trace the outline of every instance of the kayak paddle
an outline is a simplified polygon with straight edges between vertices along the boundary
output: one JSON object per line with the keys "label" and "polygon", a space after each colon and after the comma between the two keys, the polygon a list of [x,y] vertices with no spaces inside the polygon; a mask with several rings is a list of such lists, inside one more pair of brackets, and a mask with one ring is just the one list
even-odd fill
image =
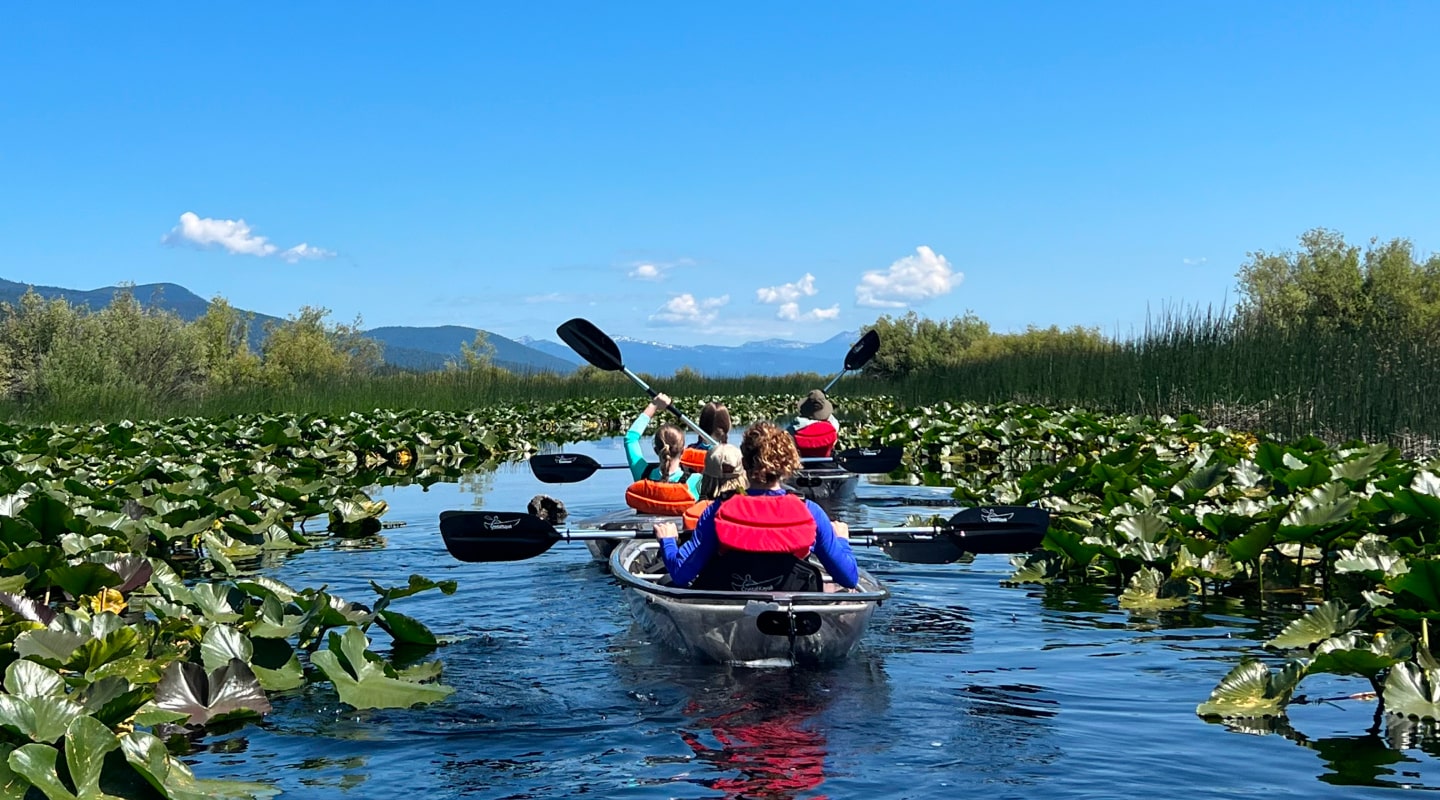
{"label": "kayak paddle", "polygon": [[[603,465],[588,455],[568,453],[538,454],[529,458],[529,464],[536,478],[545,483],[571,483],[583,481],[599,470],[629,468],[626,464]],[[802,459],[803,464],[821,466],[833,464],[849,472],[870,474],[890,472],[897,468],[903,456],[903,449],[894,446],[875,448],[854,448],[838,452],[831,458]]]}
{"label": "kayak paddle", "polygon": [[[590,321],[582,318],[574,318],[558,326],[557,333],[561,339],[590,364],[604,371],[621,371],[639,386],[653,399],[659,394],[637,375],[625,366],[619,348],[613,340]],[[666,408],[711,446],[717,444],[716,440],[686,416],[672,403]]]}
{"label": "kayak paddle", "polygon": [[[853,545],[879,546],[893,559],[904,562],[934,564],[955,562],[967,554],[1011,553],[1026,552],[1041,545],[1049,526],[1049,511],[1020,505],[965,509],[940,526],[869,528],[850,528],[849,542]],[[559,541],[653,538],[653,531],[622,531],[576,528],[561,530],[531,514],[520,512],[466,511],[451,510],[440,514],[440,529],[446,548],[455,559],[467,562],[493,562],[523,560],[543,554]]]}
{"label": "kayak paddle", "polygon": [[836,374],[825,386],[822,390],[827,396],[835,384],[846,372],[858,370],[868,363],[878,350],[880,344],[878,330],[871,329],[852,345],[845,358],[842,371]]}

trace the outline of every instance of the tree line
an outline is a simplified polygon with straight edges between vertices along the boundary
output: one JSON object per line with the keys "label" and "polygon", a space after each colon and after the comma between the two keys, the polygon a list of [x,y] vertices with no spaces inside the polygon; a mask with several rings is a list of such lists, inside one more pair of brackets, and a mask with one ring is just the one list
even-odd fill
{"label": "tree line", "polygon": [[[1280,330],[1317,333],[1356,333],[1383,338],[1429,336],[1440,330],[1440,254],[1419,260],[1409,239],[1398,238],[1383,242],[1373,239],[1364,247],[1349,243],[1337,232],[1319,227],[1302,234],[1298,251],[1251,252],[1236,274],[1238,301],[1234,309],[1204,312],[1205,325],[1221,336],[1244,336]],[[958,369],[984,362],[1049,355],[1059,357],[1084,354],[1172,339],[1176,320],[1168,318],[1130,341],[1105,337],[1098,328],[1076,326],[1067,329],[1031,326],[1021,333],[997,333],[971,311],[948,320],[924,318],[912,311],[900,316],[881,316],[871,327],[880,332],[883,346],[864,371],[883,380]]]}
{"label": "tree line", "polygon": [[[190,322],[159,306],[158,300],[142,306],[128,289],[122,289],[106,307],[96,310],[58,298],[47,300],[31,289],[15,303],[0,303],[0,399],[13,406],[34,407],[54,403],[73,405],[87,397],[104,396],[112,406],[133,398],[141,408],[178,404],[213,394],[257,389],[286,390],[304,384],[374,376],[384,372],[383,343],[364,335],[359,318],[352,323],[330,321],[328,309],[305,306],[281,322],[267,322],[261,336],[252,336],[253,315],[236,309],[222,297],[213,298],[204,315]],[[461,356],[446,365],[453,370],[490,370],[494,349],[480,332],[473,343],[462,346]]]}

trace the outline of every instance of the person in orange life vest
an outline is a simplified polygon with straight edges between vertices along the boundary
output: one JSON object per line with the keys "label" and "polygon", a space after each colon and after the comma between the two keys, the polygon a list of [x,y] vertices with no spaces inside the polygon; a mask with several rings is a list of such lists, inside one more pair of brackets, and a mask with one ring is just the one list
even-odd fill
{"label": "person in orange life vest", "polygon": [[819,505],[787,492],[780,484],[800,468],[800,458],[791,436],[773,423],[760,422],[747,429],[740,448],[748,490],[716,501],[700,515],[693,538],[682,547],[677,545],[678,531],[673,523],[660,523],[654,526],[666,566],[675,586],[688,586],[695,582],[709,562],[718,555],[753,554],[764,556],[786,553],[799,560],[813,551],[832,578],[843,587],[854,588],[858,585],[858,567],[847,540],[848,528],[844,523],[832,523]]}
{"label": "person in orange life vest", "polygon": [[789,431],[795,438],[797,447],[802,457],[817,457],[828,458],[832,456],[838,439],[839,425],[838,421],[833,415],[833,406],[821,389],[814,389],[798,404],[798,415],[789,425]]}
{"label": "person in orange life vest", "polygon": [[694,530],[700,516],[715,500],[723,495],[744,492],[749,485],[742,467],[742,456],[739,448],[733,445],[721,443],[706,452],[698,501],[683,514],[683,523],[686,530]]}
{"label": "person in orange life vest", "polygon": [[[721,444],[728,442],[728,436],[731,429],[731,418],[727,407],[721,403],[713,401],[703,405],[698,418],[699,429]],[[705,456],[712,446],[703,438],[698,438],[695,442],[689,445],[682,454],[681,467],[689,472],[703,472],[705,464]]]}
{"label": "person in orange life vest", "polygon": [[626,492],[627,504],[641,512],[674,516],[679,516],[698,499],[701,477],[698,473],[687,477],[680,465],[680,458],[684,445],[683,433],[673,425],[661,425],[654,435],[653,444],[659,464],[652,467],[641,452],[640,440],[653,417],[670,405],[671,399],[663,393],[655,396],[632,424],[625,435],[624,444],[628,464],[634,481]]}

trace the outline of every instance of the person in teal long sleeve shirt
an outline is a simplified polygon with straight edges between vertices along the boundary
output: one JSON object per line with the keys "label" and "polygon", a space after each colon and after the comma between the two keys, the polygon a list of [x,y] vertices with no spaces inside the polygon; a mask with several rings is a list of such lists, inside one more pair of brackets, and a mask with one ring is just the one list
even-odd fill
{"label": "person in teal long sleeve shirt", "polygon": [[660,426],[653,439],[654,448],[660,464],[650,465],[641,451],[640,440],[655,415],[669,407],[671,399],[662,393],[655,396],[628,429],[624,440],[626,456],[633,479],[637,481],[648,479],[666,482],[684,482],[694,497],[698,499],[702,475],[698,472],[687,477],[681,466],[680,459],[685,446],[683,433],[679,428],[668,424]]}

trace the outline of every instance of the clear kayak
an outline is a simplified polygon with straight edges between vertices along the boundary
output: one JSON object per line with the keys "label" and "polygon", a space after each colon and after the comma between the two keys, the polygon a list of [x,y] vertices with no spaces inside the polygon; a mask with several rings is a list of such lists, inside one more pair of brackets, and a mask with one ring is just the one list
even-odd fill
{"label": "clear kayak", "polygon": [[[682,518],[643,514],[629,508],[624,508],[606,514],[577,521],[578,526],[608,531],[634,531],[649,532],[657,522],[671,522],[681,526]],[[603,563],[607,563],[611,554],[621,540],[613,539],[587,539],[585,543],[593,558]]]}
{"label": "clear kayak", "polygon": [[805,498],[819,502],[852,502],[855,498],[859,477],[858,473],[848,471],[836,464],[819,463],[802,469],[789,479],[785,486]]}
{"label": "clear kayak", "polygon": [[877,606],[889,597],[889,593],[873,576],[861,569],[859,590],[842,589],[826,576],[824,592],[737,592],[693,590],[671,586],[654,540],[622,540],[610,555],[609,568],[621,584],[633,614],[642,627],[662,642],[698,660],[756,667],[820,664],[842,660],[857,646]]}

